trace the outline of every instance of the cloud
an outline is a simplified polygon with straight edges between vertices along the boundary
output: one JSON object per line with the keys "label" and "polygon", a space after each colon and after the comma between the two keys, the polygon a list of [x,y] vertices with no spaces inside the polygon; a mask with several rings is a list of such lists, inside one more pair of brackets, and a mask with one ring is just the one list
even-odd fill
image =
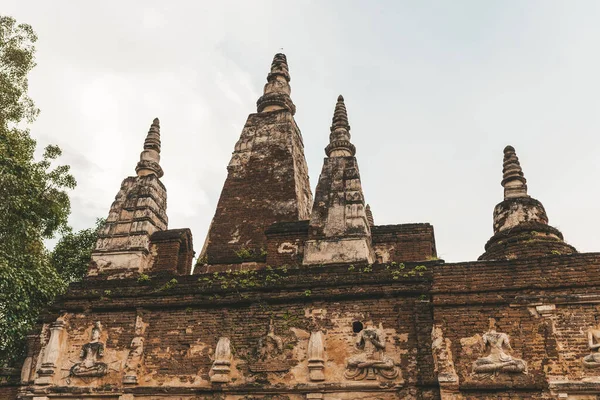
{"label": "cloud", "polygon": [[81,228],[93,225],[95,217],[105,216],[123,178],[133,173],[148,127],[154,117],[161,118],[164,178],[168,191],[170,227],[191,227],[197,250],[201,247],[226,175],[226,165],[249,112],[254,112],[273,54],[283,47],[290,62],[292,97],[298,109],[296,119],[302,131],[313,189],[320,172],[336,97],[342,92],[346,99],[364,189],[377,223],[433,222],[439,253],[449,261],[472,260],[482,253],[484,244],[492,234],[492,208],[503,197],[500,183],[503,146],[513,143],[522,162],[532,195],[545,203],[551,223],[561,228],[568,242],[585,251],[597,250],[600,215],[597,210],[598,185],[593,184],[600,173],[595,149],[599,148],[600,64],[596,40],[600,35],[600,4],[592,1],[573,4],[547,1],[513,2],[401,2],[319,1],[287,2],[266,1],[178,2],[141,1],[93,3],[62,1],[10,1],[5,4],[2,11],[32,25],[40,37],[36,69],[31,73],[30,93],[43,112],[31,130],[41,145],[54,142],[64,148],[63,162],[71,164],[80,186],[73,192],[72,224]]}

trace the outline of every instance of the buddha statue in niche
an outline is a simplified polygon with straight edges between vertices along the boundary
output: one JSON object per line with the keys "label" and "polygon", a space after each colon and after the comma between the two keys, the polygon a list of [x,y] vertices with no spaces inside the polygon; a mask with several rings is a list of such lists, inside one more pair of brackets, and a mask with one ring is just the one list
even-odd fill
{"label": "buddha statue in niche", "polygon": [[473,364],[473,372],[479,374],[517,373],[522,373],[526,371],[526,363],[522,360],[511,356],[508,352],[512,351],[508,334],[496,332],[494,319],[490,319],[490,329],[483,336],[483,341],[488,355],[477,359]]}
{"label": "buddha statue in niche", "polygon": [[80,354],[81,362],[75,364],[71,367],[70,374],[71,376],[82,377],[98,377],[106,375],[108,367],[106,363],[97,361],[104,356],[104,344],[100,341],[100,337],[102,329],[101,323],[99,321],[94,324],[91,335],[91,341],[87,343],[83,346]]}
{"label": "buddha statue in niche", "polygon": [[600,367],[600,351],[599,353],[600,345],[600,326],[595,328],[590,328],[587,333],[588,341],[588,346],[591,352],[591,353],[583,358],[583,365],[588,368],[596,368]]}
{"label": "buddha statue in niche", "polygon": [[378,328],[371,326],[366,327],[359,332],[355,344],[356,348],[361,352],[347,359],[347,369],[344,375],[347,379],[360,380],[366,379],[369,380],[375,380],[377,374],[387,379],[392,379],[397,377],[399,373],[392,359],[385,355],[385,345],[386,340],[384,331],[381,323]]}

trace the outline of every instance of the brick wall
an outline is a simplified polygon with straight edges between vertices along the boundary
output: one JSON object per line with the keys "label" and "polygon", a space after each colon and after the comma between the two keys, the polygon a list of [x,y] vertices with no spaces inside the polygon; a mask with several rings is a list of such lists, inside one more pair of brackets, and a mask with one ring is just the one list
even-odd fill
{"label": "brick wall", "polygon": [[[434,324],[443,330],[444,339],[448,341],[458,378],[460,390],[471,398],[485,398],[492,392],[502,391],[503,396],[507,388],[519,389],[522,398],[554,398],[547,389],[550,383],[566,381],[586,381],[597,379],[597,371],[583,367],[582,359],[590,353],[587,341],[587,330],[598,325],[600,307],[596,304],[600,286],[597,271],[600,266],[600,255],[595,253],[564,256],[555,255],[516,261],[459,263],[436,266],[433,273],[432,295],[434,312]],[[527,364],[527,374],[499,374],[489,379],[477,379],[473,374],[473,362],[486,354],[481,336],[489,330],[491,318],[497,331],[508,334],[512,347],[511,356],[524,360]],[[564,395],[581,395],[576,392],[568,392]]]}
{"label": "brick wall", "polygon": [[[108,280],[90,278],[73,286],[43,319],[47,323],[64,314],[68,323],[68,345],[61,360],[61,372],[54,383],[45,389],[50,394],[70,393],[76,388],[102,397],[112,393],[130,393],[142,398],[162,393],[167,398],[249,398],[266,399],[266,392],[275,391],[282,397],[304,399],[311,383],[307,377],[306,345],[311,331],[320,330],[325,334],[326,354],[325,372],[327,389],[324,399],[357,398],[406,399],[429,399],[556,398],[557,391],[548,387],[559,385],[569,396],[582,395],[582,386],[588,391],[599,372],[582,366],[582,358],[589,354],[586,332],[600,321],[600,253],[565,255],[513,261],[493,261],[447,264],[440,261],[376,265],[352,265],[268,267],[262,270],[172,277],[152,275],[147,282],[134,279]],[[355,351],[353,325],[356,321],[377,326],[381,323],[387,337],[386,354],[393,358],[402,376],[393,382],[378,382],[376,393],[359,385],[349,391],[348,384],[356,384],[343,377],[346,361]],[[507,334],[512,346],[510,356],[527,362],[527,373],[483,377],[473,374],[473,362],[486,354],[481,338],[490,328],[491,318],[497,331]],[[102,321],[106,350],[105,361],[115,367],[107,376],[84,382],[72,377],[67,385],[65,375],[89,337],[93,321]],[[290,369],[284,373],[253,373],[248,367],[256,355],[258,341],[266,335],[270,320],[283,342]],[[222,335],[229,338],[235,351],[230,383],[222,387],[209,382],[209,376],[215,344]],[[122,384],[122,360],[127,360],[137,318],[144,322],[144,355],[137,386]],[[439,333],[457,379],[455,386],[439,381],[433,353],[432,331],[436,329]],[[295,229],[291,226],[280,226],[271,232],[274,243]]]}
{"label": "brick wall", "polygon": [[433,259],[437,257],[433,226],[424,222],[423,224],[407,224],[375,226],[371,228],[373,245],[377,258],[379,262],[397,262],[429,260]]}
{"label": "brick wall", "polygon": [[296,222],[287,222],[274,224],[269,227],[265,233],[267,237],[267,257],[266,261],[267,265],[277,266],[288,265],[301,265],[304,252],[304,243],[307,239],[309,226],[307,221],[298,221]]}
{"label": "brick wall", "polygon": [[312,199],[300,131],[288,110],[250,114],[240,137],[228,168],[228,173],[207,238],[206,255],[208,264],[229,264],[250,261],[264,261],[260,251],[266,249],[265,229],[273,223],[308,219]]}
{"label": "brick wall", "polygon": [[194,253],[193,246],[192,235],[190,229],[175,229],[171,230],[155,232],[150,238],[150,252],[153,258],[151,265],[151,272],[169,272],[181,275],[189,275],[191,272]]}
{"label": "brick wall", "polygon": [[[70,290],[45,318],[49,322],[59,315],[65,315],[69,340],[60,363],[60,372],[48,393],[69,392],[69,388],[85,386],[90,394],[102,394],[109,388],[114,391],[129,389],[121,383],[123,372],[118,360],[127,358],[127,351],[134,336],[134,326],[137,316],[147,325],[144,335],[144,357],[138,385],[130,389],[138,395],[153,388],[179,397],[191,389],[210,392],[217,396],[221,389],[210,383],[208,376],[216,343],[220,336],[229,337],[235,350],[232,386],[240,393],[262,399],[259,391],[277,389],[293,398],[305,398],[307,379],[306,347],[311,330],[321,330],[325,334],[327,359],[325,369],[326,378],[334,393],[346,393],[344,375],[346,359],[353,354],[356,335],[353,331],[353,322],[383,327],[387,336],[386,353],[396,361],[402,376],[390,386],[382,386],[380,398],[437,398],[437,389],[430,387],[435,381],[429,348],[432,313],[429,302],[423,298],[430,285],[430,272],[397,278],[386,266],[355,266],[274,269],[258,271],[248,271],[249,275],[231,273],[220,274],[221,279],[212,274],[177,277],[173,285],[171,277],[151,276],[150,281],[90,279],[72,286]],[[82,345],[88,342],[93,321],[102,321],[106,350],[104,361],[115,367],[107,376],[86,381],[71,376],[69,384],[65,384],[66,376]],[[274,325],[276,334],[282,338],[291,367],[287,373],[254,374],[250,371],[248,365],[256,355],[258,341],[266,335],[270,320]],[[241,283],[245,279],[256,284]]]}

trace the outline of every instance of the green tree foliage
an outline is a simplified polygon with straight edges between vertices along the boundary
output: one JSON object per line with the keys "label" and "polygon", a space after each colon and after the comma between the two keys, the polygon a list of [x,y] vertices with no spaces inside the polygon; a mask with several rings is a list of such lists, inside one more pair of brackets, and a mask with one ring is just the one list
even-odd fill
{"label": "green tree foliage", "polygon": [[95,227],[82,230],[78,232],[74,233],[70,230],[63,234],[52,252],[51,259],[51,263],[63,280],[64,282],[68,283],[80,281],[86,275],[91,257],[91,253],[98,237],[98,233],[104,224],[105,219],[97,219]]}
{"label": "green tree foliage", "polygon": [[0,16],[0,365],[10,363],[22,355],[23,339],[35,322],[40,310],[64,289],[64,283],[50,262],[50,256],[42,240],[52,237],[58,231],[65,228],[70,210],[70,202],[66,190],[74,188],[76,183],[67,166],[55,165],[57,159],[61,154],[60,147],[47,146],[40,161],[33,158],[37,143],[30,136],[27,124],[33,122],[39,112],[28,95],[28,74],[35,65],[34,59],[36,35],[28,24],[17,24],[12,17]]}

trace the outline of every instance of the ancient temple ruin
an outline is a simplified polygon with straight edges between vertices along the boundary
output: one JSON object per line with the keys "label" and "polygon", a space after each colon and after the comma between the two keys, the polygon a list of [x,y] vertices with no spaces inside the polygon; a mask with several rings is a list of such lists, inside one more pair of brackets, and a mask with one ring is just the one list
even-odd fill
{"label": "ancient temple ruin", "polygon": [[447,263],[437,258],[433,227],[429,223],[377,225],[360,181],[359,163],[364,155],[352,145],[350,122],[353,110],[342,96],[332,100],[333,117],[325,156],[313,200],[301,132],[293,117],[297,109],[291,98],[291,77],[286,55],[276,54],[256,111],[246,121],[227,168],[228,173],[205,243],[195,261],[190,229],[168,229],[167,194],[160,165],[161,135],[158,118],[152,122],[134,175],[123,180],[91,258],[88,276],[50,306],[28,338],[28,351],[19,374],[4,372],[0,384],[0,399],[170,400],[431,399],[597,399],[600,395],[600,253],[578,253],[551,224],[542,203],[529,195],[524,174],[513,146],[504,148],[503,177],[504,199],[493,209],[493,234],[478,261]]}

